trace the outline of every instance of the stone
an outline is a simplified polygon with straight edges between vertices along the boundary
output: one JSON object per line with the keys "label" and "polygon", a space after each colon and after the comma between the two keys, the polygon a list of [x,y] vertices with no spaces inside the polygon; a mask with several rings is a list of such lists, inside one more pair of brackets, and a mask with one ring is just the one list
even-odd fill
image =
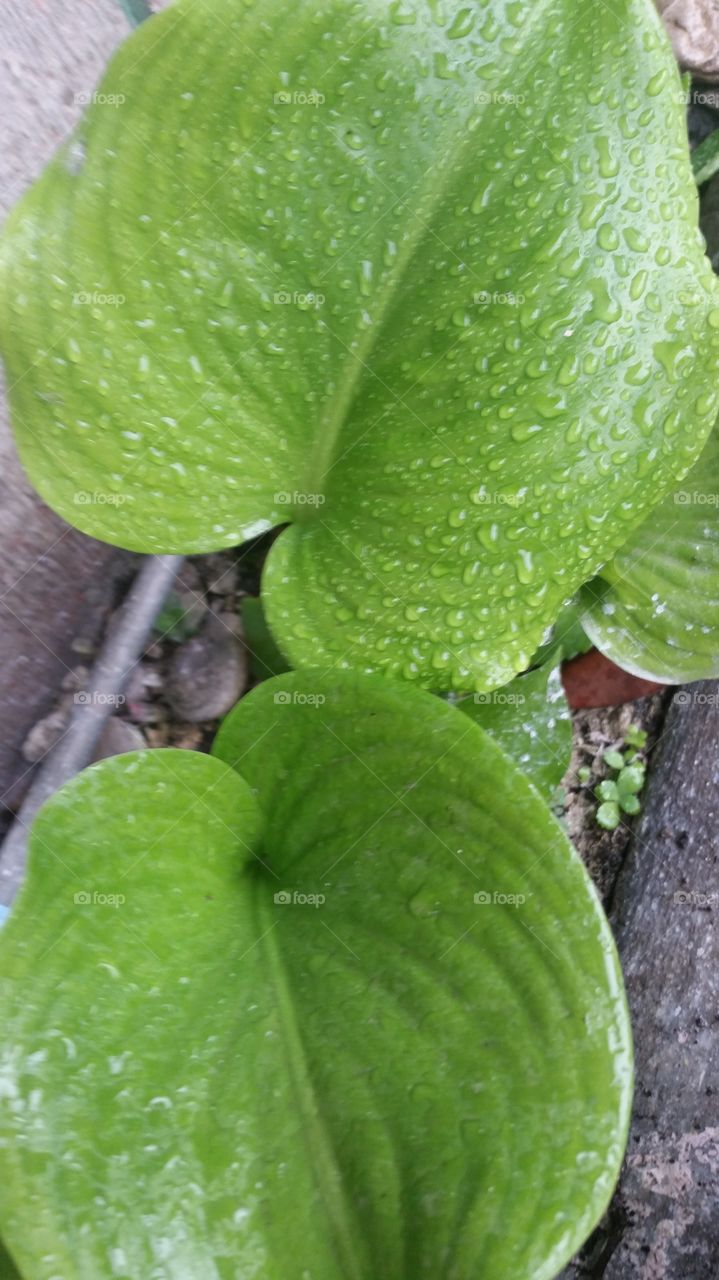
{"label": "stone", "polygon": [[144,749],[148,745],[140,729],[126,719],[113,716],[107,722],[102,732],[92,757],[92,762],[131,751]]}
{"label": "stone", "polygon": [[227,713],[247,688],[249,676],[246,652],[224,615],[211,614],[200,632],[180,645],[170,660],[165,692],[166,701],[178,719],[195,723],[213,720]]}

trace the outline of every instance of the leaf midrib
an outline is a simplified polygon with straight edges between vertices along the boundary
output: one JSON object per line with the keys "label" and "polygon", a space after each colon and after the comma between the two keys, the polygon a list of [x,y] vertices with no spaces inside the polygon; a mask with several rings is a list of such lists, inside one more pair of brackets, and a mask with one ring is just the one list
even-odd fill
{"label": "leaf midrib", "polygon": [[[456,172],[458,165],[456,158],[475,140],[476,128],[463,131],[455,145],[450,144],[458,134],[456,126],[448,138],[450,146],[438,146],[439,160],[428,169],[409,217],[409,231],[402,239],[394,267],[386,274],[384,287],[377,293],[376,320],[359,339],[356,348],[348,352],[346,371],[321,420],[307,473],[305,488],[308,493],[323,494],[326,477],[332,468],[336,445],[345,424],[359,384],[366,372],[372,372],[367,363],[370,352],[379,340],[384,323],[402,277],[424,237],[432,231],[431,222],[436,209],[445,194],[445,179]],[[529,21],[523,29],[515,52],[506,62],[506,72],[502,79],[510,80],[513,67],[518,63],[538,24],[554,0],[539,0]],[[484,113],[481,109],[475,118],[478,125]],[[404,195],[395,202],[407,206]]]}
{"label": "leaf midrib", "polygon": [[353,1215],[348,1198],[343,1194],[344,1182],[327,1127],[323,1121],[299,1028],[275,927],[278,922],[267,901],[266,884],[259,883],[256,892],[256,907],[259,937],[266,955],[267,968],[276,992],[280,1022],[286,1048],[286,1060],[292,1088],[302,1120],[301,1130],[307,1146],[310,1163],[330,1225],[332,1239],[341,1268],[342,1280],[363,1280],[365,1274],[353,1224]]}

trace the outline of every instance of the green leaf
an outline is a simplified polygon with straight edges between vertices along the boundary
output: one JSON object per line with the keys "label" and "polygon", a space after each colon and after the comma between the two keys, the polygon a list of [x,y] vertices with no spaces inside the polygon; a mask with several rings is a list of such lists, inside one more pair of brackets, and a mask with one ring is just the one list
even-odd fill
{"label": "green leaf", "polygon": [[697,146],[692,153],[692,167],[696,184],[699,186],[708,181],[719,169],[719,130],[715,130]]}
{"label": "green leaf", "polygon": [[620,822],[620,811],[617,802],[608,801],[601,804],[597,810],[596,819],[599,826],[608,830],[613,830],[617,828]]}
{"label": "green leaf", "polygon": [[505,0],[448,11],[423,0],[395,0],[381,11],[367,0],[295,0],[289,20],[287,1],[180,0],[139,28],[117,54],[78,133],[12,215],[0,251],[0,324],[19,451],[33,482],[55,510],[92,535],[142,551],[200,552],[228,546],[289,520],[270,552],[264,583],[269,624],[293,666],[347,666],[415,679],[430,689],[481,690],[503,685],[524,667],[566,600],[607,561],[697,456],[718,409],[719,290],[700,243],[678,73],[651,0],[597,6],[596,0]]}
{"label": "green leaf", "polygon": [[610,780],[604,780],[598,784],[594,791],[597,798],[603,801],[616,802],[619,797],[618,784]]}
{"label": "green leaf", "polygon": [[719,434],[717,427],[699,460],[675,491],[658,506],[647,521],[637,529],[613,561],[582,592],[585,609],[584,626],[596,646],[618,665],[640,676],[671,683],[681,683],[719,675]]}
{"label": "green leaf", "polygon": [[572,741],[572,721],[561,680],[560,668],[549,662],[543,667],[522,675],[503,688],[490,693],[477,694],[456,704],[461,711],[470,717],[492,736],[548,800],[564,775],[571,759]]}
{"label": "green leaf", "polygon": [[261,600],[256,597],[247,596],[240,601],[240,608],[245,644],[249,654],[251,672],[255,680],[263,680],[291,669],[276,643],[267,625]]}
{"label": "green leaf", "polygon": [[641,810],[641,804],[638,798],[635,794],[625,793],[627,794],[620,794],[618,802],[622,810],[629,815],[637,815]]}
{"label": "green leaf", "polygon": [[625,733],[625,742],[629,745],[637,748],[640,750],[646,745],[647,739],[647,731],[635,724],[631,724]]}
{"label": "green leaf", "polygon": [[542,665],[550,659],[556,662],[561,659],[568,660],[576,656],[587,652],[592,647],[592,643],[586,635],[582,625],[582,618],[585,610],[578,598],[571,600],[564,606],[552,628],[550,637],[535,653],[531,665]]}
{"label": "green leaf", "polygon": [[622,769],[617,778],[616,785],[620,793],[636,793],[644,786],[645,774],[644,769],[636,766],[629,766]]}
{"label": "green leaf", "polygon": [[603,759],[608,766],[613,769],[622,769],[626,763],[623,754],[619,751],[614,749],[610,749],[603,752]]}
{"label": "green leaf", "polygon": [[[29,881],[1,937],[3,1086],[14,1103],[0,1112],[1,1221],[7,1238],[32,1280],[173,1276],[186,1280],[302,1280],[430,1279],[550,1280],[586,1236],[607,1203],[623,1154],[631,1092],[629,1031],[618,963],[608,926],[583,867],[540,798],[487,735],[441,700],[383,679],[291,673],[258,686],[225,721],[215,750],[242,770],[242,780],[220,760],[171,750],[108,759],[84,772],[45,806],[33,829]],[[73,902],[77,892],[123,895],[123,902]]]}
{"label": "green leaf", "polygon": [[195,613],[192,609],[188,609],[187,603],[175,592],[170,592],[165,604],[157,616],[153,625],[153,632],[162,638],[180,643],[197,632],[202,624],[203,612],[201,608]]}

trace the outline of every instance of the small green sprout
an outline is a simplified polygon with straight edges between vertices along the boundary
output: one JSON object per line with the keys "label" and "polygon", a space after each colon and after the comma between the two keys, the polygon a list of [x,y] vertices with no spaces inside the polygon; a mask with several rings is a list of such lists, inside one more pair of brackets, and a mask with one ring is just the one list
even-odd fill
{"label": "small green sprout", "polygon": [[595,789],[595,794],[600,801],[607,802],[619,802],[619,790],[616,782],[609,780],[602,780]]}
{"label": "small green sprout", "polygon": [[620,793],[631,793],[635,794],[639,792],[644,784],[645,776],[645,770],[637,765],[629,765],[621,770],[615,782]]}
{"label": "small green sprout", "polygon": [[646,745],[647,739],[647,731],[632,723],[627,729],[625,735],[625,741],[626,745],[636,748],[640,750]]}
{"label": "small green sprout", "polygon": [[615,803],[608,801],[600,805],[597,811],[596,820],[599,826],[607,830],[614,830],[619,825],[620,819],[620,813],[619,806]]}
{"label": "small green sprout", "polygon": [[[607,830],[615,830],[621,822],[622,813],[632,816],[641,812],[641,804],[638,795],[644,785],[646,774],[646,767],[641,757],[641,753],[647,743],[647,733],[637,725],[631,724],[625,734],[622,749],[610,748],[602,753],[603,762],[615,773],[614,777],[600,780],[594,789],[594,794],[600,803],[596,813],[596,820],[599,826]],[[591,774],[589,769],[585,767],[578,771],[579,780],[584,783],[589,781]]]}
{"label": "small green sprout", "polygon": [[196,616],[200,611],[189,610],[176,593],[171,592],[164,607],[156,619],[152,630],[156,636],[176,643],[180,643],[196,633],[200,624],[200,617]]}
{"label": "small green sprout", "polygon": [[603,758],[609,767],[615,769],[623,769],[625,762],[624,756],[617,750],[611,749],[603,752]]}
{"label": "small green sprout", "polygon": [[585,784],[590,780],[591,774],[591,769],[587,766],[583,766],[578,769],[578,779],[580,783]]}

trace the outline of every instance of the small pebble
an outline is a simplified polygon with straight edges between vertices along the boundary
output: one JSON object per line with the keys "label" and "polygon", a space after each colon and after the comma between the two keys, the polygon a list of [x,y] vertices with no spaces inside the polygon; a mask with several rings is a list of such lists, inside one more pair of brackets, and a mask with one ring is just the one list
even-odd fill
{"label": "small pebble", "polygon": [[99,760],[131,751],[144,749],[147,744],[141,730],[127,720],[113,716],[106,723],[92,757],[93,761]]}
{"label": "small pebble", "polygon": [[73,651],[83,656],[92,656],[96,651],[96,643],[88,637],[77,636],[73,639],[70,646]]}
{"label": "small pebble", "polygon": [[36,723],[31,729],[22,745],[21,752],[24,759],[30,763],[36,763],[40,761],[62,736],[69,723],[71,708],[68,706],[52,712]]}
{"label": "small pebble", "polygon": [[222,615],[210,615],[201,631],[178,647],[170,662],[165,692],[166,700],[179,719],[196,723],[215,719],[227,713],[248,687],[248,664],[244,648]]}

